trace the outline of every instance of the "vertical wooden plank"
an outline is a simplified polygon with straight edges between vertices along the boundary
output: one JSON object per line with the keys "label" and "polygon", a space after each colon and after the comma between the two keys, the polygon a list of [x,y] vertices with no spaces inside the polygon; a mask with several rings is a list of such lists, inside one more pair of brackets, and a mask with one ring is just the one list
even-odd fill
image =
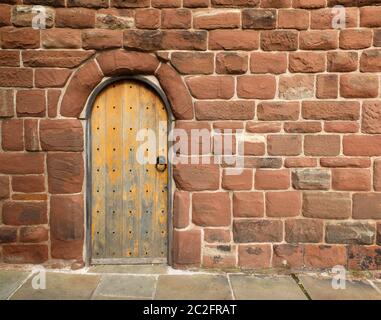
{"label": "vertical wooden plank", "polygon": [[[147,157],[151,156],[150,163],[142,165],[141,185],[143,189],[142,192],[142,214],[141,237],[140,241],[142,242],[143,246],[141,253],[142,257],[156,257],[156,252],[154,252],[154,246],[155,232],[157,232],[154,227],[155,225],[156,204],[154,191],[156,178],[155,161],[157,154],[156,150],[149,150],[149,147],[145,152],[145,156]],[[155,96],[153,95],[152,91],[142,84],[140,87],[140,115],[142,128],[146,133],[146,138],[145,142],[148,142],[153,132],[156,136],[156,127],[157,127],[154,104],[154,100]]]}
{"label": "vertical wooden plank", "polygon": [[105,189],[105,179],[106,175],[105,168],[105,145],[106,133],[105,118],[106,114],[105,95],[101,93],[96,99],[93,106],[91,119],[92,157],[92,228],[91,232],[92,238],[92,258],[100,258],[105,256],[105,218],[106,208],[104,199]]}
{"label": "vertical wooden plank", "polygon": [[[167,257],[168,229],[168,208],[167,204],[168,194],[168,169],[164,172],[157,172],[156,181],[156,194],[158,195],[157,202],[157,215],[155,218],[157,232],[155,233],[157,237],[155,241],[157,256],[162,257]],[[167,133],[168,127],[168,116],[164,105],[159,96],[155,96],[156,108],[156,114],[158,126],[157,129],[158,134],[157,138],[158,152],[158,156],[164,156],[167,160],[168,165],[168,137]]]}
{"label": "vertical wooden plank", "polygon": [[123,137],[124,145],[124,170],[123,177],[124,193],[123,195],[125,211],[125,218],[122,222],[126,224],[126,231],[124,238],[124,247],[125,257],[135,258],[139,257],[140,218],[141,211],[140,206],[140,200],[139,177],[140,173],[138,163],[137,165],[135,154],[137,149],[136,134],[139,127],[139,90],[135,82],[129,81],[125,81],[123,84],[123,91],[122,93],[126,102],[125,111],[123,115],[124,129]]}
{"label": "vertical wooden plank", "polygon": [[117,83],[111,86],[111,89],[106,91],[106,102],[107,106],[106,117],[106,165],[106,191],[105,195],[106,199],[106,238],[107,256],[111,258],[118,258],[123,257],[122,250],[122,228],[121,219],[123,216],[123,193],[122,160],[123,160],[122,139],[123,125],[122,120],[121,89],[121,84]]}

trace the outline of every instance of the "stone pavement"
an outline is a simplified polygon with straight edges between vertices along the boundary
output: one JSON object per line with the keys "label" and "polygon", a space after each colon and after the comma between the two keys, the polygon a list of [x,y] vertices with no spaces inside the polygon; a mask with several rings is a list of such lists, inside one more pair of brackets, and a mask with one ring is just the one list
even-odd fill
{"label": "stone pavement", "polygon": [[0,300],[14,300],[21,299],[25,300],[48,299],[76,299],[80,300],[95,299],[117,300],[124,299],[152,299],[173,300],[206,299],[229,300],[233,299],[254,300],[264,300],[285,299],[289,300],[324,299],[334,300],[339,299],[360,299],[381,300],[381,280],[371,279],[347,280],[345,289],[334,290],[331,285],[332,280],[325,275],[304,273],[288,275],[280,275],[237,273],[195,272],[175,270],[165,266],[96,266],[76,271],[62,270],[46,270],[46,289],[34,289],[31,284],[42,278],[30,269],[10,269],[0,268]]}

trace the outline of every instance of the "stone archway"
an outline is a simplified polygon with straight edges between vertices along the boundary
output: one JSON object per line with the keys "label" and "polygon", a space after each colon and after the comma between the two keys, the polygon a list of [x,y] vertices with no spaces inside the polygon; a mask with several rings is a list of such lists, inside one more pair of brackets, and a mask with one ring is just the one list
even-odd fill
{"label": "stone archway", "polygon": [[192,99],[181,77],[174,68],[164,63],[161,63],[155,55],[147,53],[127,51],[123,50],[114,50],[102,53],[88,61],[75,72],[71,79],[63,96],[60,108],[60,114],[65,117],[70,117],[79,118],[84,110],[87,100],[94,88],[106,77],[111,77],[123,75],[152,75],[157,78],[170,103],[175,119],[184,120],[192,120],[194,115]]}

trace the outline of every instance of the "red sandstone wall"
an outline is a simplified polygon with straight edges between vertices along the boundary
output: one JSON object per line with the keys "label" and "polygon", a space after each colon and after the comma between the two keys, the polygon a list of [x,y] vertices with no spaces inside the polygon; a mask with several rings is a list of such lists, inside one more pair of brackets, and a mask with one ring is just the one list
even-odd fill
{"label": "red sandstone wall", "polygon": [[[212,134],[214,129],[245,129],[248,136],[257,136],[245,144],[245,169],[241,176],[231,176],[219,165],[178,165],[173,169],[177,190],[174,195],[174,225],[173,258],[176,266],[265,268],[273,266],[324,268],[340,264],[352,269],[380,269],[381,262],[381,200],[381,109],[379,72],[381,68],[381,8],[376,0],[89,0],[2,0],[0,6],[0,107],[1,129],[0,166],[0,258],[7,263],[40,263],[53,259],[82,260],[84,237],[84,160],[84,120],[77,120],[91,91],[104,77],[122,74],[155,74],[172,104],[178,129],[207,128]],[[31,29],[31,5],[46,4],[47,30]],[[331,7],[338,4],[346,5],[346,29],[333,29]],[[136,54],[131,51],[144,51],[148,54]]]}

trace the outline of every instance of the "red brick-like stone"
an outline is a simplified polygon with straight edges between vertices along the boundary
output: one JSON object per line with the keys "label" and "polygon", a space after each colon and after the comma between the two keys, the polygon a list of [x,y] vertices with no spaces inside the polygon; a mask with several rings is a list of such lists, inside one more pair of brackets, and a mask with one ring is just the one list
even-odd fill
{"label": "red brick-like stone", "polygon": [[174,264],[179,266],[184,265],[190,265],[199,266],[201,262],[201,230],[190,230],[188,231],[174,231],[173,248],[173,256]]}
{"label": "red brick-like stone", "polygon": [[370,170],[366,169],[333,169],[332,172],[332,187],[334,190],[351,191],[369,191],[371,187],[371,175]]}
{"label": "red brick-like stone", "polygon": [[321,30],[317,31],[301,31],[299,38],[299,48],[305,50],[324,50],[337,49],[339,41],[338,40],[338,31],[332,30]]}
{"label": "red brick-like stone", "polygon": [[30,28],[19,28],[7,27],[1,30],[1,45],[3,49],[35,49],[40,47],[40,31]]}
{"label": "red brick-like stone", "polygon": [[177,71],[183,74],[209,74],[213,73],[214,69],[214,56],[212,53],[196,52],[173,52],[171,55],[171,64],[175,67]]}
{"label": "red brick-like stone", "polygon": [[325,54],[313,52],[297,52],[295,53],[290,53],[289,58],[289,68],[290,72],[295,73],[312,73],[321,72],[325,71],[325,65],[326,63]]}
{"label": "red brick-like stone", "polygon": [[348,247],[348,268],[354,270],[364,270],[368,271],[373,270],[379,270],[381,266],[381,247],[373,245],[374,246],[368,246],[352,245]]}
{"label": "red brick-like stone", "polygon": [[290,173],[288,169],[276,170],[268,170],[260,169],[255,171],[255,189],[260,190],[277,190],[288,189],[290,185]]}
{"label": "red brick-like stone", "polygon": [[197,193],[193,194],[192,201],[192,220],[194,224],[201,226],[208,226],[212,227],[225,226],[229,226],[231,223],[231,206],[228,192],[218,192],[216,193]]}
{"label": "red brick-like stone", "polygon": [[284,123],[284,131],[288,132],[289,133],[316,133],[321,131],[322,127],[320,122],[307,121],[305,122],[300,121],[296,122],[288,122]]}
{"label": "red brick-like stone", "polygon": [[50,200],[50,219],[51,251],[52,258],[63,259],[81,259],[83,250],[84,228],[84,206],[83,204],[84,200],[82,195],[72,195],[68,196],[52,196]]}
{"label": "red brick-like stone", "polygon": [[161,31],[155,30],[126,30],[124,33],[124,48],[142,51],[172,50],[206,50],[207,42],[207,36],[206,31],[173,30],[165,30]]}
{"label": "red brick-like stone", "polygon": [[297,268],[301,268],[303,265],[303,259],[304,249],[302,245],[298,244],[299,245],[287,244],[282,244],[278,245],[273,245],[273,256],[272,261],[273,267]]}
{"label": "red brick-like stone", "polygon": [[182,191],[176,191],[174,194],[173,206],[174,218],[174,227],[177,228],[185,228],[189,225],[190,215],[190,196],[188,192]]}
{"label": "red brick-like stone", "polygon": [[277,120],[281,121],[288,120],[296,120],[299,118],[300,108],[298,102],[261,102],[258,106],[257,111],[257,115],[259,120],[272,121]]}
{"label": "red brick-like stone", "polygon": [[81,192],[82,188],[83,181],[84,175],[84,169],[83,158],[81,153],[53,153],[47,155],[47,166],[48,180],[49,192],[55,194],[66,194],[77,193]]}
{"label": "red brick-like stone", "polygon": [[4,120],[1,127],[2,147],[4,151],[22,151],[24,148],[24,129],[23,120],[11,119],[13,120]]}
{"label": "red brick-like stone", "polygon": [[18,90],[16,97],[16,109],[18,116],[25,117],[41,117],[45,116],[46,112],[46,99],[44,90]]}
{"label": "red brick-like stone", "polygon": [[3,204],[2,215],[3,223],[7,225],[13,225],[17,226],[22,225],[30,225],[43,224],[47,223],[47,206],[46,202],[19,202],[7,201]]}
{"label": "red brick-like stone", "polygon": [[276,10],[270,9],[262,10],[264,9],[243,9],[242,12],[242,27],[245,29],[275,29],[277,20],[277,14]]}
{"label": "red brick-like stone", "polygon": [[360,71],[363,72],[380,72],[381,70],[381,50],[375,49],[376,50],[371,50],[363,51],[360,61]]}
{"label": "red brick-like stone", "polygon": [[306,267],[315,268],[331,268],[337,265],[341,265],[345,267],[347,262],[347,254],[345,246],[339,246],[317,245],[305,245],[304,258],[304,262]]}
{"label": "red brick-like stone", "polygon": [[355,193],[353,196],[353,219],[381,219],[381,194],[375,193]]}
{"label": "red brick-like stone", "polygon": [[201,101],[195,103],[195,108],[196,118],[199,120],[249,120],[253,119],[254,115],[254,111],[255,103],[250,101],[245,101],[206,101],[205,102]]}
{"label": "red brick-like stone", "polygon": [[17,240],[17,228],[5,226],[1,227],[0,228],[0,244],[11,243],[15,243]]}
{"label": "red brick-like stone", "polygon": [[351,156],[381,156],[381,136],[372,135],[347,135],[343,137],[343,151],[344,155]]}
{"label": "red brick-like stone", "polygon": [[333,99],[337,98],[338,94],[338,76],[334,74],[323,74],[317,76],[316,89],[316,97],[320,99],[328,99],[333,98]]}
{"label": "red brick-like stone", "polygon": [[246,123],[246,131],[252,133],[276,133],[281,131],[281,123],[279,122],[257,122],[251,121]]}
{"label": "red brick-like stone", "polygon": [[319,243],[323,241],[323,231],[324,225],[323,221],[315,219],[288,219],[285,223],[285,240],[289,243]]}
{"label": "red brick-like stone", "polygon": [[81,33],[79,30],[66,28],[55,28],[51,29],[41,30],[41,38],[42,46],[47,49],[78,49],[82,47]]}
{"label": "red brick-like stone", "polygon": [[160,10],[152,8],[149,8],[145,9],[137,9],[135,12],[135,24],[137,28],[146,29],[156,29],[160,27],[161,20],[160,19]]}
{"label": "red brick-like stone", "polygon": [[78,120],[61,120],[40,120],[40,134],[41,146],[43,150],[52,151],[82,151],[84,143],[82,123]]}
{"label": "red brick-like stone", "polygon": [[247,75],[238,77],[237,82],[237,93],[238,97],[242,98],[263,99],[271,99],[275,97],[276,89],[276,80],[274,76],[270,75],[256,75],[246,76]]}
{"label": "red brick-like stone", "polygon": [[326,167],[336,167],[340,168],[340,167],[344,168],[348,167],[355,168],[368,168],[371,166],[371,162],[369,158],[363,158],[347,157],[349,158],[341,157],[328,157],[326,158],[321,158],[320,161],[321,166]]}
{"label": "red brick-like stone", "polygon": [[153,55],[137,52],[130,52],[122,50],[115,50],[106,52],[97,57],[98,63],[104,75],[109,76],[115,76],[129,74],[153,74],[158,67],[159,63],[158,59]]}
{"label": "red brick-like stone", "polygon": [[204,231],[204,241],[208,242],[209,243],[230,243],[231,241],[231,234],[230,230],[226,229],[209,229],[205,228]]}
{"label": "red brick-like stone", "polygon": [[234,217],[263,217],[264,213],[264,198],[263,193],[259,192],[234,192],[233,197],[233,213]]}
{"label": "red brick-like stone", "polygon": [[351,198],[349,193],[329,192],[309,192],[303,192],[303,203],[302,210],[303,216],[311,218],[330,219],[348,219],[351,215]]}
{"label": "red brick-like stone", "polygon": [[340,76],[340,93],[342,97],[347,98],[374,98],[378,96],[379,84],[379,80],[377,75],[373,74],[345,74]]}
{"label": "red brick-like stone", "polygon": [[102,30],[94,29],[92,30],[87,30],[82,32],[82,45],[84,49],[89,49],[102,50],[116,48],[121,48],[123,45],[123,32],[120,30]]}
{"label": "red brick-like stone", "polygon": [[259,33],[254,30],[214,30],[209,33],[209,50],[254,50],[258,49],[259,45]]}
{"label": "red brick-like stone", "polygon": [[3,254],[4,262],[9,263],[17,263],[28,264],[26,263],[38,264],[42,263],[48,260],[48,245],[3,245]]}
{"label": "red brick-like stone", "polygon": [[16,67],[20,66],[20,52],[17,50],[5,50],[0,52],[0,66],[3,67]]}
{"label": "red brick-like stone", "polygon": [[206,29],[210,30],[214,29],[237,28],[240,26],[240,13],[235,11],[216,11],[209,10],[205,11],[200,11],[199,13],[195,13],[193,17],[193,24],[194,28],[199,29]]}
{"label": "red brick-like stone", "polygon": [[24,87],[28,88],[33,86],[33,71],[32,69],[24,68],[0,68],[0,86],[5,87]]}
{"label": "red brick-like stone", "polygon": [[366,7],[360,8],[360,26],[363,27],[381,27],[381,21],[380,17],[381,13],[381,8],[379,7],[373,6],[370,6]]}
{"label": "red brick-like stone", "polygon": [[261,46],[262,50],[267,51],[293,51],[297,50],[298,44],[298,34],[296,31],[286,30],[276,30],[272,31],[265,31],[261,33]]}
{"label": "red brick-like stone", "polygon": [[233,227],[233,231],[234,241],[238,243],[267,242],[281,242],[283,238],[283,222],[280,220],[258,219],[242,219],[238,220],[234,220]]}
{"label": "red brick-like stone", "polygon": [[247,72],[248,66],[248,58],[246,54],[240,53],[230,52],[225,53],[218,53],[216,56],[216,72],[220,74],[242,74]]}
{"label": "red brick-like stone", "polygon": [[60,8],[56,10],[55,23],[56,27],[67,28],[79,29],[84,28],[95,28],[95,11],[90,9],[82,8]]}
{"label": "red brick-like stone", "polygon": [[271,259],[271,245],[267,244],[258,244],[254,245],[238,245],[238,265],[243,268],[253,269],[264,268],[269,268]]}
{"label": "red brick-like stone", "polygon": [[283,192],[266,192],[266,216],[271,217],[291,217],[300,215],[301,211],[301,206],[302,200],[301,193],[297,191],[287,191]]}
{"label": "red brick-like stone", "polygon": [[295,10],[279,10],[278,13],[278,28],[287,29],[291,29],[304,30],[308,29],[310,20],[309,16],[309,12],[306,10],[301,10],[297,9]]}
{"label": "red brick-like stone", "polygon": [[253,183],[253,174],[252,170],[248,169],[236,170],[238,169],[232,169],[228,168],[230,169],[224,169],[222,179],[222,188],[229,190],[248,190],[252,189]]}
{"label": "red brick-like stone", "polygon": [[7,26],[11,25],[11,6],[7,4],[1,4],[0,7],[0,27]]}
{"label": "red brick-like stone", "polygon": [[307,74],[294,74],[290,75],[281,75],[278,88],[279,92],[279,96],[281,99],[292,100],[296,100],[312,98],[314,95],[314,76]]}
{"label": "red brick-like stone", "polygon": [[174,69],[167,65],[162,64],[157,71],[156,75],[166,95],[171,104],[173,113],[176,119],[183,120],[192,119],[194,114],[193,110],[193,106],[192,99],[186,87],[181,78]]}
{"label": "red brick-like stone", "polygon": [[31,193],[36,192],[44,192],[45,190],[45,177],[42,175],[28,175],[26,176],[13,176],[12,179],[12,190],[15,192]]}
{"label": "red brick-like stone", "polygon": [[284,53],[274,52],[276,53],[270,52],[253,52],[250,57],[250,71],[253,73],[267,73],[280,74],[286,72],[287,66],[287,55]]}
{"label": "red brick-like stone", "polygon": [[209,164],[179,164],[174,166],[173,175],[176,185],[180,189],[190,191],[213,190],[217,190],[219,187],[219,169],[217,165]]}
{"label": "red brick-like stone", "polygon": [[97,65],[93,60],[76,71],[74,75],[71,79],[67,88],[61,104],[61,115],[68,117],[78,117],[84,107],[89,95],[95,87],[101,80],[103,76]]}
{"label": "red brick-like stone", "polygon": [[345,29],[340,31],[340,35],[339,40],[341,49],[350,50],[350,49],[354,50],[363,49],[370,47],[372,44],[372,30],[366,29],[349,29],[345,30]]}
{"label": "red brick-like stone", "polygon": [[31,67],[42,67],[65,68],[72,68],[77,67],[86,60],[91,57],[95,52],[91,51],[53,50],[30,50],[26,51],[23,51],[22,56],[24,66]]}
{"label": "red brick-like stone", "polygon": [[0,107],[0,118],[5,118],[14,116],[15,111],[14,110],[14,91],[10,89],[0,89],[0,102],[1,100]]}
{"label": "red brick-like stone", "polygon": [[0,173],[9,174],[39,174],[44,173],[44,154],[40,153],[0,153]]}
{"label": "red brick-like stone", "polygon": [[269,155],[274,156],[292,156],[299,155],[302,151],[302,137],[299,135],[287,135],[282,134],[278,135],[268,135],[267,140],[267,150]]}
{"label": "red brick-like stone", "polygon": [[196,76],[185,79],[192,96],[198,99],[230,99],[234,94],[234,78],[230,76]]}
{"label": "red brick-like stone", "polygon": [[345,121],[337,122],[334,121],[330,122],[326,122],[324,125],[324,129],[326,132],[339,133],[355,133],[359,131],[359,124],[356,122]]}
{"label": "red brick-like stone", "polygon": [[35,86],[38,87],[42,88],[47,87],[63,87],[67,81],[71,73],[71,71],[66,69],[47,69],[43,68],[45,69],[36,69],[35,72]]}
{"label": "red brick-like stone", "polygon": [[317,165],[317,160],[314,158],[302,157],[289,157],[291,158],[286,158],[284,162],[284,166],[287,168],[302,168],[307,167],[305,168],[312,167],[316,167]]}
{"label": "red brick-like stone", "polygon": [[334,156],[339,155],[340,151],[340,136],[336,135],[306,135],[304,139],[304,151],[305,155],[314,156]]}
{"label": "red brick-like stone", "polygon": [[304,119],[313,120],[358,120],[360,117],[360,105],[358,101],[303,101],[302,106],[302,115]]}
{"label": "red brick-like stone", "polygon": [[49,233],[47,229],[45,227],[37,226],[35,227],[24,227],[20,228],[20,241],[22,242],[31,243],[35,243],[47,241],[49,237]]}
{"label": "red brick-like stone", "polygon": [[358,56],[357,52],[328,52],[327,55],[327,71],[332,72],[349,72],[356,71],[358,67]]}
{"label": "red brick-like stone", "polygon": [[181,8],[183,9],[163,9],[161,12],[161,28],[166,29],[189,29],[191,25],[192,16],[191,15],[191,11],[188,9]]}

